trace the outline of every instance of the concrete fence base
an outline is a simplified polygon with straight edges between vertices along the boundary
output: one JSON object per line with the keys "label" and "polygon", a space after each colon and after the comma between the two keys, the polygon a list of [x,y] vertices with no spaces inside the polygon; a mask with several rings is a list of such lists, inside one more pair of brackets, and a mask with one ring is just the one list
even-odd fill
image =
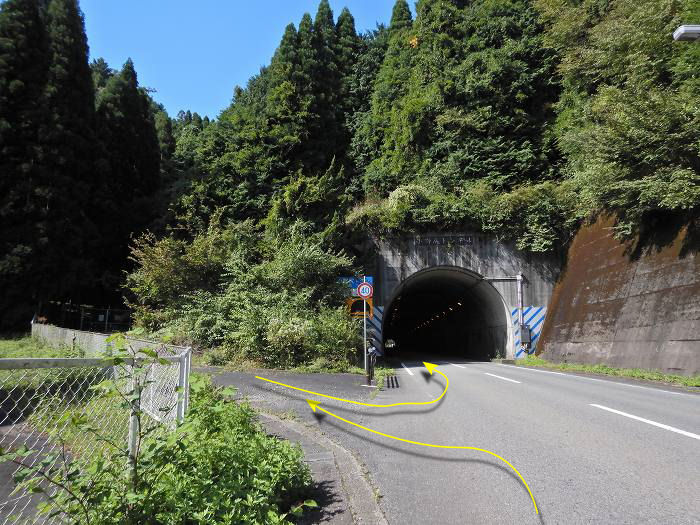
{"label": "concrete fence base", "polygon": [[[84,352],[83,357],[100,357],[110,350],[107,341],[111,334],[96,333],[58,327],[53,325],[46,324],[32,323],[32,336],[43,341],[50,346],[56,347],[65,346]],[[166,352],[158,351],[161,355],[169,353],[173,355],[179,355],[187,351],[186,347],[171,345],[128,337],[127,341],[134,350],[145,348],[157,348]]]}

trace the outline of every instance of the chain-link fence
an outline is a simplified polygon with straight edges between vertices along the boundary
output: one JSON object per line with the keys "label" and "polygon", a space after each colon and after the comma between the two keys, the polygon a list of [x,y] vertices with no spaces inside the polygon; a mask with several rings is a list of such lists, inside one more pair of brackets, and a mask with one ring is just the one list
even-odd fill
{"label": "chain-link fence", "polygon": [[[66,458],[79,464],[93,459],[107,451],[106,441],[97,438],[95,433],[82,430],[87,427],[95,428],[101,437],[116,443],[124,443],[132,450],[135,432],[133,413],[121,397],[103,396],[93,387],[110,379],[120,392],[128,393],[133,386],[135,364],[141,369],[140,410],[148,416],[139,423],[171,427],[184,416],[188,401],[191,349],[138,341],[129,341],[130,348],[135,351],[149,346],[159,357],[149,360],[127,361],[118,365],[104,358],[66,358],[50,359],[38,358],[0,359],[0,448],[11,451],[26,447],[33,452],[23,462],[34,466],[49,458],[56,462]],[[0,463],[0,525],[19,522],[34,523],[50,523],[46,518],[37,519],[35,509],[41,497],[16,490],[13,478],[22,467],[10,462]],[[72,425],[71,420],[76,417],[83,418],[83,426]],[[104,339],[94,336],[93,340],[108,346]],[[89,352],[94,356],[98,349],[94,348]]]}

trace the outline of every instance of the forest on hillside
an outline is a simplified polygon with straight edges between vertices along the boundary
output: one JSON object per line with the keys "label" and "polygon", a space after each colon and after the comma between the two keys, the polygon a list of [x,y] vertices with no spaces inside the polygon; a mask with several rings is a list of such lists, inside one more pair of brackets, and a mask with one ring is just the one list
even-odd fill
{"label": "forest on hillside", "polygon": [[406,0],[397,0],[389,23],[360,34],[347,7],[336,18],[327,0],[320,1],[317,12],[287,26],[273,57],[244,87],[235,87],[231,103],[213,121],[186,110],[172,117],[140,86],[131,60],[116,71],[99,58],[88,63],[88,46],[78,0],[4,0],[0,9],[0,325],[4,330],[25,324],[39,303],[50,300],[111,304],[125,296],[141,330],[217,349],[213,361],[247,359],[291,366],[321,355],[325,365],[346,361],[358,342],[354,323],[341,307],[343,295],[336,278],[362,269],[362,239],[408,232],[478,230],[514,241],[521,251],[561,252],[581,223],[605,212],[617,216],[616,234],[629,237],[670,217],[697,224],[700,201],[700,45],[672,41],[671,34],[678,24],[700,22],[700,3],[688,0],[418,0],[415,19]]}

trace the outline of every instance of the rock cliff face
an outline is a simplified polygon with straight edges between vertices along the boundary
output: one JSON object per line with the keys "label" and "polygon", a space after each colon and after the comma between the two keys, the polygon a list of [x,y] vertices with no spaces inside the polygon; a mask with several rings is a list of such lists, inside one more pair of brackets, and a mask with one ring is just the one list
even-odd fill
{"label": "rock cliff face", "polygon": [[567,264],[556,285],[537,352],[543,357],[556,362],[564,361],[591,364],[601,363],[619,367],[657,369],[665,372],[691,375],[700,373],[700,264],[698,224],[659,224],[634,241],[622,242],[615,239],[612,232],[613,218],[607,217],[579,230],[569,250]]}

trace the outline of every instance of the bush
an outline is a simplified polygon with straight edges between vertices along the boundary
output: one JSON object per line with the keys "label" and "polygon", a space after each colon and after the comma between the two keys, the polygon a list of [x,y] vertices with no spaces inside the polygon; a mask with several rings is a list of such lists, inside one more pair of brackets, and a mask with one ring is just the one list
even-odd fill
{"label": "bush", "polygon": [[[321,356],[337,368],[347,367],[361,345],[359,327],[342,306],[348,289],[337,278],[352,273],[352,261],[342,253],[336,253],[326,249],[321,234],[308,234],[302,225],[296,224],[279,236],[252,235],[240,227],[223,228],[216,226],[190,242],[178,241],[180,248],[178,253],[163,248],[175,243],[171,238],[156,241],[151,238],[141,241],[133,251],[139,266],[129,277],[128,285],[140,306],[136,311],[136,321],[143,328],[169,333],[179,340],[187,339],[199,346],[216,349],[207,353],[208,363],[218,365],[234,362],[253,361],[266,366],[291,367],[308,364]],[[170,259],[181,258],[184,262],[176,265],[185,275],[170,276],[161,269],[171,263],[157,263],[165,252]],[[192,254],[212,252],[201,247],[221,247],[214,251],[218,267],[205,257]],[[228,240],[221,246],[220,239]]]}
{"label": "bush", "polygon": [[499,191],[492,185],[484,181],[467,183],[453,191],[445,188],[434,179],[422,179],[416,183],[400,186],[385,199],[370,201],[355,208],[348,216],[348,223],[355,227],[369,229],[374,235],[383,236],[389,234],[418,232],[439,230],[458,231],[466,228],[493,233],[502,238],[515,240],[518,249],[534,252],[551,252],[567,243],[578,222],[574,213],[575,199],[570,183],[545,182],[533,184],[524,184],[506,192]]}
{"label": "bush", "polygon": [[[48,515],[58,515],[70,522],[80,523],[87,522],[100,525],[173,524],[288,523],[288,514],[300,515],[302,506],[316,506],[311,499],[297,506],[311,481],[310,471],[302,460],[302,451],[298,446],[266,435],[255,421],[253,410],[245,403],[237,403],[226,399],[227,392],[214,388],[207,378],[193,376],[191,408],[184,423],[171,432],[157,432],[146,435],[140,443],[137,467],[127,469],[128,453],[118,445],[109,445],[111,453],[92,461],[80,468],[70,460],[52,468],[49,456],[39,464],[21,471],[18,480],[31,490],[44,493],[50,498],[43,506]],[[22,461],[31,451],[8,453],[0,450],[0,460]],[[59,490],[55,494],[38,480],[41,473],[47,474]],[[83,424],[77,416],[72,424],[79,427]]]}

